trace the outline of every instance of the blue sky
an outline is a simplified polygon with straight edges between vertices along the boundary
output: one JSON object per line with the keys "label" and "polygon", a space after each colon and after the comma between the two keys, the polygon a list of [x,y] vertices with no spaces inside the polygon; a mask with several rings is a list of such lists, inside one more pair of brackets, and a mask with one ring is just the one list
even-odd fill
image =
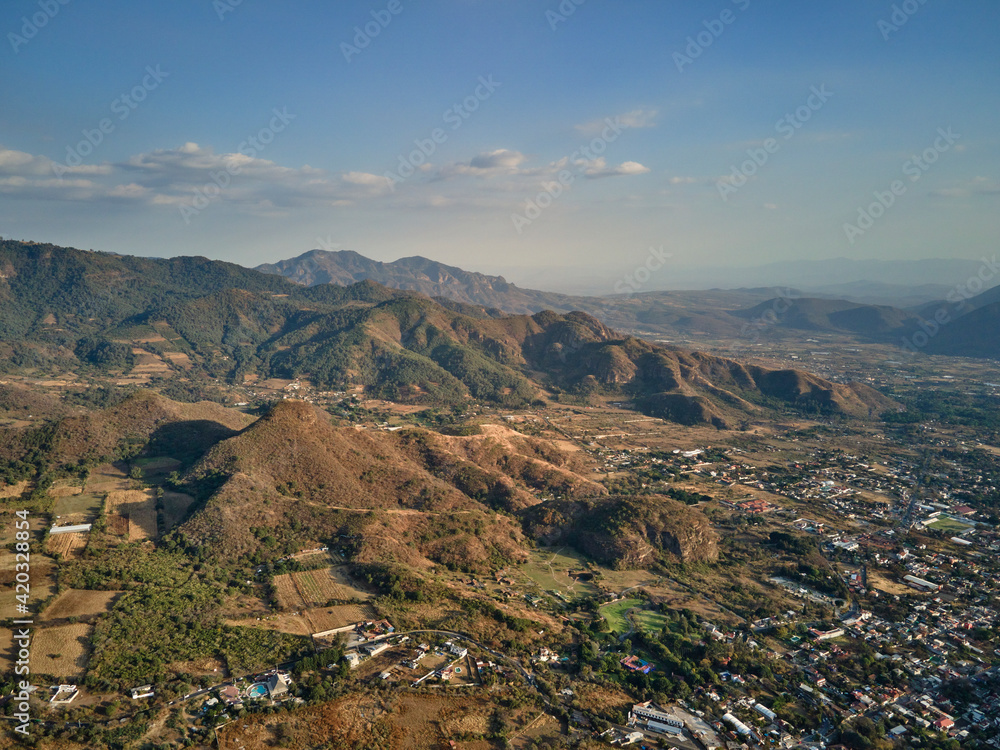
{"label": "blue sky", "polygon": [[[417,254],[529,283],[608,276],[637,267],[656,246],[672,256],[649,286],[670,287],[670,268],[738,266],[803,258],[976,258],[992,252],[1000,232],[999,55],[995,42],[1000,6],[989,0],[813,3],[754,0],[673,3],[660,0],[411,0],[341,1],[179,0],[162,3],[7,0],[0,14],[0,235],[161,257],[192,253],[252,265],[323,247],[351,249],[384,261]],[[354,28],[379,31],[366,45]],[[926,151],[933,163],[913,162]]]}

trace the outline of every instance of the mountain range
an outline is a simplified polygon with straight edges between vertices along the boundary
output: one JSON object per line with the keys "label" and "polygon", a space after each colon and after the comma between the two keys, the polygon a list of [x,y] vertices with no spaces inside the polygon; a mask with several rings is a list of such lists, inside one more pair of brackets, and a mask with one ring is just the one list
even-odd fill
{"label": "mountain range", "polygon": [[[572,296],[517,287],[501,277],[474,273],[419,257],[404,258],[390,263],[376,262],[354,252],[313,250],[299,257],[257,267],[262,272],[280,275],[307,286],[332,283],[344,285],[369,280],[397,289],[408,290],[481,308],[484,315],[496,310],[509,314],[528,314],[546,310],[587,312],[612,328],[666,338],[746,337],[756,324],[765,319],[769,337],[796,335],[803,331],[849,335],[860,341],[890,343],[935,354],[992,358],[1000,354],[995,332],[1000,310],[990,307],[1000,299],[1000,289],[994,288],[975,296],[963,286],[952,288],[930,284],[904,285],[878,281],[859,283],[819,283],[837,277],[833,269],[854,268],[858,274],[865,268],[884,278],[897,271],[900,279],[924,279],[934,272],[959,266],[972,268],[969,289],[981,290],[982,262],[918,261],[905,263],[836,261],[805,263],[798,271],[815,286],[810,293],[796,288],[759,287],[727,290],[646,292],[606,297]],[[871,302],[882,296],[914,303],[906,307]],[[838,298],[835,293],[846,294],[853,299]]]}
{"label": "mountain range", "polygon": [[460,310],[411,291],[393,290],[368,279],[346,287],[327,284],[305,287],[277,276],[200,258],[147,259],[6,241],[0,244],[0,294],[7,368],[38,362],[57,367],[126,372],[137,349],[162,357],[174,371],[185,368],[238,384],[273,377],[307,379],[321,389],[334,390],[360,384],[368,396],[413,403],[458,404],[472,398],[507,407],[521,407],[547,399],[584,399],[607,396],[628,399],[645,413],[687,424],[708,423],[725,428],[777,408],[869,416],[893,407],[890,401],[866,386],[833,383],[800,371],[767,369],[674,347],[661,346],[613,330],[586,313],[541,311],[532,315],[506,315],[458,302]]}

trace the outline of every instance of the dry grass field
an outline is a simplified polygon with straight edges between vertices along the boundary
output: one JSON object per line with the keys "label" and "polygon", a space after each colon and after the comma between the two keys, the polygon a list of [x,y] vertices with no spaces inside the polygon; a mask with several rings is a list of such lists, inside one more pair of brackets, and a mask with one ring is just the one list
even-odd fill
{"label": "dry grass field", "polygon": [[80,558],[85,547],[86,547],[88,534],[80,532],[51,535],[46,542],[46,553],[50,555],[62,555],[63,559],[71,560]]}
{"label": "dry grass field", "polygon": [[83,487],[64,480],[60,480],[53,483],[48,490],[48,494],[54,498],[58,498],[78,495],[83,493]]}
{"label": "dry grass field", "polygon": [[[268,716],[255,715],[226,725],[218,734],[218,747],[222,750],[264,750],[281,744],[290,748],[305,748],[321,746],[346,747],[369,745],[378,737],[379,745],[404,750],[447,747],[452,739],[464,750],[485,750],[499,747],[498,743],[470,738],[487,733],[495,705],[489,698],[476,696],[401,696],[388,711],[377,697],[353,695],[332,702],[287,714]],[[527,723],[537,716],[537,710],[515,718],[516,724]]]}
{"label": "dry grass field", "polygon": [[33,641],[30,667],[32,674],[47,674],[55,677],[77,680],[83,677],[86,669],[88,650],[92,629],[90,625],[80,623],[40,629],[36,631]]}
{"label": "dry grass field", "polygon": [[157,529],[155,503],[155,498],[152,491],[128,490],[108,492],[106,503],[106,511],[109,523],[109,531],[113,528],[121,530],[121,523],[111,520],[116,516],[127,519],[128,541],[141,541],[157,537]]}
{"label": "dry grass field", "polygon": [[85,492],[96,494],[128,489],[128,479],[124,468],[113,464],[103,464],[94,468],[91,472],[85,486]]}
{"label": "dry grass field", "polygon": [[46,621],[70,617],[85,617],[98,615],[108,611],[121,592],[113,591],[97,591],[68,589],[62,592],[57,598],[53,600],[40,617],[41,621]]}
{"label": "dry grass field", "polygon": [[291,574],[286,574],[275,576],[273,583],[279,609],[290,610],[298,610],[303,608],[303,602],[296,587]]}
{"label": "dry grass field", "polygon": [[13,485],[5,485],[0,488],[0,499],[10,499],[20,497],[28,488],[29,483],[26,479]]}
{"label": "dry grass field", "polygon": [[310,627],[310,633],[323,632],[329,630],[346,626],[357,622],[373,620],[377,618],[377,613],[372,605],[365,603],[332,606],[313,609],[303,613]]}
{"label": "dry grass field", "polygon": [[14,653],[13,632],[10,628],[0,628],[0,672],[7,675],[12,674],[13,667],[16,660]]}
{"label": "dry grass field", "polygon": [[275,577],[274,581],[279,607],[288,610],[297,610],[322,605],[332,600],[346,601],[353,600],[368,600],[371,595],[355,585],[348,575],[346,566],[334,566],[327,568],[281,575]]}
{"label": "dry grass field", "polygon": [[284,613],[264,616],[259,618],[253,617],[238,619],[230,619],[225,621],[227,625],[260,629],[303,636],[309,636],[313,631],[308,620],[302,615]]}

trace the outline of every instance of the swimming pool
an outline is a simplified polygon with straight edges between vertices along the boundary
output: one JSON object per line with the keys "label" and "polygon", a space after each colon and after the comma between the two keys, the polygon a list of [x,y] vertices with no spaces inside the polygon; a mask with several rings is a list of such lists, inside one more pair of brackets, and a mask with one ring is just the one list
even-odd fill
{"label": "swimming pool", "polygon": [[247,697],[253,699],[266,697],[268,693],[267,685],[263,683],[256,683],[247,688]]}

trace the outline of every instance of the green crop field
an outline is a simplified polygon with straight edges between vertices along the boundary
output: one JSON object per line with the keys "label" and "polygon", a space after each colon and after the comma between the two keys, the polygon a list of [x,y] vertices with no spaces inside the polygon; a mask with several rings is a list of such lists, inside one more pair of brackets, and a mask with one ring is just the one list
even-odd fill
{"label": "green crop field", "polygon": [[637,607],[643,604],[642,599],[626,599],[606,605],[600,609],[600,613],[608,623],[610,630],[622,633],[626,632],[632,628],[625,619],[625,612],[630,609]]}
{"label": "green crop field", "polygon": [[79,514],[90,515],[97,515],[101,508],[102,498],[96,496],[92,494],[82,494],[57,498],[53,506],[52,514],[62,516]]}
{"label": "green crop field", "polygon": [[661,613],[650,610],[643,610],[633,613],[633,618],[643,630],[660,632],[667,623],[667,617]]}

